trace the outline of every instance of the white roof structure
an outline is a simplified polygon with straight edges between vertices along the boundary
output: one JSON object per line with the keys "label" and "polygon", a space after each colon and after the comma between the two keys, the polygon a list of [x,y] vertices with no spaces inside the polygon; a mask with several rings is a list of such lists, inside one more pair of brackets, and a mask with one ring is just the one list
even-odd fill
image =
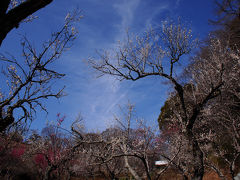
{"label": "white roof structure", "polygon": [[167,160],[162,160],[158,161],[155,161],[155,165],[158,166],[165,166],[169,163],[168,162]]}

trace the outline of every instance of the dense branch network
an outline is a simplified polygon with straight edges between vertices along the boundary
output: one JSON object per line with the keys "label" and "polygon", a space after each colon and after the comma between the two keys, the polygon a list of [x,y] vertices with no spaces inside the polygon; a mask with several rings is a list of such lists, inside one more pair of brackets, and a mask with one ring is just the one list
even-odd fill
{"label": "dense branch network", "polygon": [[[189,54],[194,47],[196,47],[197,41],[192,38],[191,31],[179,24],[165,23],[160,29],[147,31],[143,36],[133,39],[128,35],[125,43],[119,45],[118,49],[116,51],[99,53],[101,60],[89,59],[90,64],[101,76],[106,74],[114,76],[120,80],[130,80],[134,81],[149,76],[158,76],[168,80],[174,85],[177,103],[179,101],[180,107],[175,112],[177,113],[174,120],[180,125],[179,133],[183,145],[181,151],[178,156],[179,166],[182,171],[191,174],[192,178],[198,179],[202,179],[204,172],[204,164],[203,153],[200,147],[194,132],[194,127],[202,111],[211,100],[219,96],[223,85],[224,85],[224,65],[215,66],[208,60],[200,60],[202,63],[203,69],[198,68],[198,71],[192,73],[192,78],[191,93],[195,95],[195,100],[189,105],[188,99],[192,96],[188,97],[188,93],[185,88],[178,80],[177,74],[179,73],[176,66],[183,59],[183,56]],[[213,62],[217,62],[215,58],[227,57],[232,52],[228,52],[226,47],[222,48],[218,40],[212,42],[212,53]],[[185,161],[190,161],[192,162],[186,165]],[[189,153],[185,159],[184,154]],[[174,152],[179,152],[175,148]],[[207,85],[204,81],[208,80]],[[206,67],[210,64],[210,68]],[[204,89],[200,88],[204,85]]]}
{"label": "dense branch network", "polygon": [[[39,107],[43,110],[47,111],[44,107],[41,100],[46,99],[53,97],[60,98],[63,94],[63,88],[56,92],[52,91],[52,84],[55,80],[60,79],[65,75],[60,73],[59,73],[50,67],[62,54],[65,50],[71,47],[72,42],[76,37],[76,31],[74,30],[73,23],[79,19],[79,15],[77,11],[72,15],[68,15],[65,20],[65,23],[60,31],[53,33],[50,40],[45,42],[42,46],[42,50],[39,52],[32,46],[26,37],[23,38],[22,44],[22,53],[23,61],[21,64],[21,60],[17,59],[12,56],[7,56],[2,54],[0,58],[1,62],[5,64],[7,68],[7,72],[3,72],[6,78],[8,89],[8,94],[4,92],[5,88],[1,90],[0,105],[0,132],[4,131],[8,126],[19,122],[24,119],[26,120],[28,119],[33,120],[33,113],[36,112],[36,108]],[[23,112],[21,117],[17,119],[14,118],[14,110],[19,109]]]}

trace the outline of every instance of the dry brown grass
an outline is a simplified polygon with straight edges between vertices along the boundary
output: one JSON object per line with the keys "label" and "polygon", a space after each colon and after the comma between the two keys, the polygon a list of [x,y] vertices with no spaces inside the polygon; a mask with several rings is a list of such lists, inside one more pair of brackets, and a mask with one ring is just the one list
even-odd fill
{"label": "dry brown grass", "polygon": [[[161,177],[160,180],[183,180],[183,179],[182,175],[178,173],[174,170],[170,170],[166,171]],[[203,180],[221,180],[216,172],[215,172],[211,170],[206,170],[205,174],[203,178]],[[101,177],[96,177],[92,178],[94,177],[89,178],[81,177],[72,177],[71,180],[105,180],[105,178]],[[227,180],[229,179],[230,180],[231,178],[229,173],[227,178]]]}

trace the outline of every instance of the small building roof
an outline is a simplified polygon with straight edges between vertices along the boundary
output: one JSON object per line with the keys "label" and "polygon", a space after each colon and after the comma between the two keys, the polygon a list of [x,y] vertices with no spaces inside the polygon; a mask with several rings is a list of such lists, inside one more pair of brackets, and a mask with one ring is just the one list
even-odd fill
{"label": "small building roof", "polygon": [[166,160],[158,160],[160,161],[155,161],[155,165],[158,166],[164,166],[168,164],[168,161]]}

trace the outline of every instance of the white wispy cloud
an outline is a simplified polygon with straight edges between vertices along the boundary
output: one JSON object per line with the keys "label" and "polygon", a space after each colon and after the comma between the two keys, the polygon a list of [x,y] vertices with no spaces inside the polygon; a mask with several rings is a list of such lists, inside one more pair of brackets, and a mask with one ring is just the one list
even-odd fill
{"label": "white wispy cloud", "polygon": [[176,0],[175,8],[177,8],[180,4],[181,0]]}
{"label": "white wispy cloud", "polygon": [[130,0],[132,1],[127,0],[123,0],[119,2],[113,5],[115,6],[113,6],[117,11],[117,12],[121,18],[122,19],[120,25],[119,23],[119,27],[122,29],[125,29],[129,27],[134,19],[134,15],[135,11],[138,6],[140,2],[140,0]]}
{"label": "white wispy cloud", "polygon": [[[89,125],[97,123],[99,128],[105,127],[105,128],[109,126],[113,123],[112,118],[113,120],[113,114],[118,111],[118,105],[122,104],[126,102],[128,98],[128,92],[132,85],[128,88],[123,89],[122,83],[118,81],[114,78],[107,76],[105,76],[98,79],[93,79],[88,85],[88,95],[86,100],[90,105],[90,109],[86,110],[87,114],[86,115],[89,122],[91,121],[93,123],[88,123]],[[131,1],[125,0],[123,1],[118,1],[112,5],[115,11],[120,18],[120,22],[112,22],[117,29],[119,30],[113,38],[115,40],[120,40],[124,37],[125,31],[131,25],[134,20],[134,13],[139,4],[140,0],[133,0]],[[113,43],[109,43],[107,46],[112,47],[116,45]]]}
{"label": "white wispy cloud", "polygon": [[158,15],[165,11],[169,8],[169,4],[167,2],[162,4],[161,5],[156,7],[157,8],[154,8],[152,12],[146,20],[145,27],[146,28],[150,28],[148,27],[154,25],[154,23],[153,19]]}

